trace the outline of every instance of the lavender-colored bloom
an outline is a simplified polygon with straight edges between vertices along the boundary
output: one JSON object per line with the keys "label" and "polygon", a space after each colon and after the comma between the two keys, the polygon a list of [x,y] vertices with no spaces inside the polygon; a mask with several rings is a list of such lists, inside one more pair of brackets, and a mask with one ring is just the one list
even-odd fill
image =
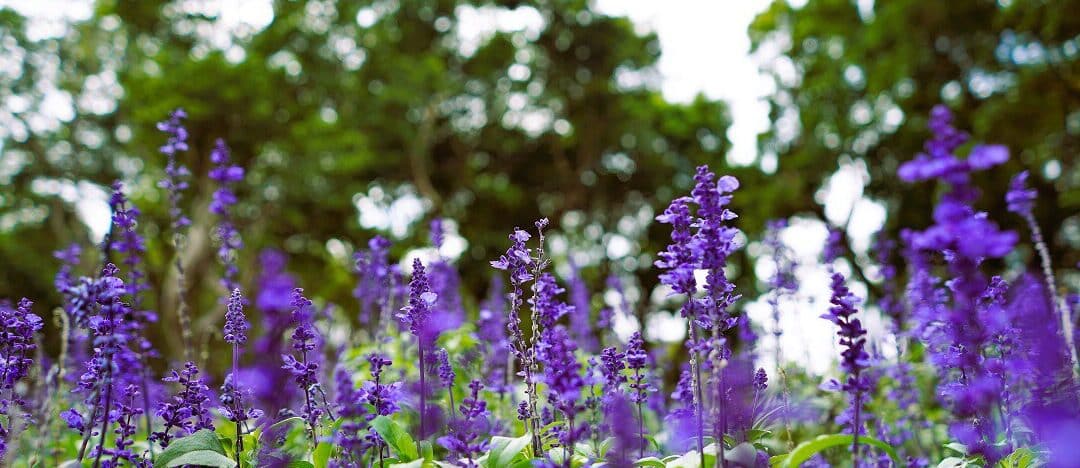
{"label": "lavender-colored bloom", "polygon": [[577,266],[571,263],[571,274],[569,280],[569,297],[573,307],[573,311],[570,315],[570,327],[579,346],[587,353],[595,353],[599,346],[593,329],[591,317],[591,301],[589,289]]}
{"label": "lavender-colored bloom", "polygon": [[762,368],[758,368],[754,375],[752,386],[755,391],[763,391],[767,388],[767,384],[768,378],[766,371]]}
{"label": "lavender-colored bloom", "polygon": [[159,150],[167,159],[164,178],[157,185],[168,192],[169,210],[173,231],[178,232],[190,224],[190,220],[184,215],[180,204],[182,192],[189,187],[186,178],[190,176],[188,169],[182,164],[178,162],[176,157],[177,153],[188,150],[187,139],[189,134],[181,121],[188,116],[183,110],[178,108],[171,113],[168,119],[157,124],[157,129],[168,135],[168,140]]}
{"label": "lavender-colored bloom", "polygon": [[438,297],[431,289],[424,266],[418,258],[413,260],[413,274],[409,284],[410,293],[408,303],[398,316],[402,323],[419,342],[422,348],[430,347],[436,337],[431,326],[429,318],[432,312],[432,307]]}
{"label": "lavender-colored bloom", "polygon": [[635,404],[640,404],[646,401],[648,394],[655,390],[647,380],[646,375],[648,355],[644,348],[644,341],[640,332],[635,332],[627,342],[625,355],[626,367],[632,371],[633,375],[629,384],[631,399]]}
{"label": "lavender-colored bloom", "polygon": [[[117,427],[114,431],[115,437],[115,448],[105,448],[101,449],[103,455],[109,455],[110,459],[102,461],[101,466],[106,467],[119,467],[129,465],[137,467],[151,467],[150,461],[134,453],[130,448],[134,443],[134,435],[136,431],[136,421],[143,413],[143,408],[139,407],[136,400],[140,395],[137,385],[129,384],[124,389],[118,400],[115,415],[117,422]],[[90,455],[97,456],[96,452]]]}
{"label": "lavender-colored bloom", "polygon": [[220,283],[228,292],[238,288],[236,277],[239,272],[236,262],[236,257],[243,244],[239,232],[233,224],[231,209],[238,201],[232,187],[244,178],[244,169],[238,166],[231,165],[228,147],[222,139],[218,139],[210,156],[213,166],[209,173],[209,178],[218,184],[209,207],[210,211],[219,217],[219,222],[215,229],[215,235],[219,243],[217,254],[219,260],[224,267],[224,273]]}
{"label": "lavender-colored bloom", "polygon": [[1031,213],[1037,196],[1037,192],[1027,186],[1027,180],[1029,176],[1028,171],[1022,171],[1015,176],[1011,181],[1009,189],[1006,195],[1006,200],[1009,211],[1015,213],[1023,215]]}
{"label": "lavender-colored bloom", "polygon": [[386,312],[392,299],[392,295],[390,290],[392,270],[389,260],[390,241],[381,236],[376,236],[369,240],[367,250],[357,252],[354,256],[355,272],[357,276],[357,284],[352,295],[358,299],[360,306],[360,323],[365,326],[370,325],[375,329],[379,324],[382,314]]}
{"label": "lavender-colored bloom", "polygon": [[174,437],[189,435],[201,429],[214,429],[213,420],[208,409],[210,398],[208,388],[200,376],[198,366],[188,361],[180,372],[173,370],[170,376],[161,379],[165,382],[174,382],[180,386],[180,391],[171,398],[161,403],[155,412],[164,422],[163,430],[152,432],[150,439],[156,442],[163,448],[168,446]]}
{"label": "lavender-colored bloom", "polygon": [[[86,394],[84,402],[91,413],[78,425],[85,429],[92,429],[100,423],[100,433],[107,431],[108,426],[117,420],[113,405],[119,395],[119,388],[141,381],[139,358],[131,350],[128,345],[131,340],[129,333],[130,327],[125,319],[131,316],[130,308],[120,300],[127,290],[115,265],[109,263],[103,269],[100,278],[80,280],[82,303],[71,308],[76,324],[87,328],[93,336],[93,355],[86,364],[86,371],[80,376],[75,392]],[[90,453],[100,458],[105,440],[100,440]],[[93,430],[84,431],[84,449]],[[80,459],[86,454],[80,449]]]}
{"label": "lavender-colored bloom", "polygon": [[828,312],[821,316],[839,327],[837,334],[840,338],[841,354],[840,368],[848,375],[842,384],[834,381],[825,386],[830,389],[842,390],[848,394],[852,401],[851,407],[838,418],[838,423],[846,425],[849,432],[858,435],[865,433],[860,419],[863,408],[863,395],[872,389],[862,374],[869,366],[869,354],[865,351],[866,333],[859,319],[855,317],[858,300],[847,287],[845,277],[839,273],[833,273],[831,281],[832,296],[830,300],[831,306]]}
{"label": "lavender-colored bloom", "polygon": [[32,312],[32,302],[23,297],[14,309],[5,301],[0,301],[0,360],[0,399],[0,414],[7,423],[6,427],[0,420],[0,460],[6,453],[6,443],[14,422],[9,410],[13,406],[20,406],[22,402],[16,391],[16,383],[26,376],[34,362],[32,356],[37,347],[34,336],[43,326],[41,318]]}
{"label": "lavender-colored bloom", "polygon": [[436,352],[436,356],[438,364],[438,375],[442,386],[451,389],[456,375],[452,366],[449,360],[449,354],[445,348],[439,348]]}
{"label": "lavender-colored bloom", "polygon": [[433,218],[429,225],[430,235],[430,240],[433,246],[437,251],[441,249],[445,239],[445,230],[443,218]]}
{"label": "lavender-colored bloom", "polygon": [[257,281],[257,294],[254,302],[260,317],[258,324],[261,329],[259,334],[253,337],[251,365],[240,370],[238,379],[251,389],[253,395],[259,406],[268,414],[277,414],[281,409],[291,406],[299,396],[295,387],[279,384],[291,378],[291,374],[281,367],[280,356],[287,350],[286,333],[292,325],[291,303],[293,291],[296,286],[296,279],[286,271],[286,255],[280,251],[267,249],[259,254],[260,272]]}
{"label": "lavender-colored bloom", "polygon": [[830,265],[837,259],[843,256],[844,251],[843,242],[843,232],[838,229],[829,227],[828,234],[825,246],[823,250],[823,259],[825,264]]}
{"label": "lavender-colored bloom", "polygon": [[224,337],[224,341],[231,344],[239,346],[245,344],[247,340],[247,331],[251,328],[243,311],[244,300],[239,289],[234,289],[230,295],[225,316]]}
{"label": "lavender-colored bloom", "polygon": [[298,389],[305,397],[302,415],[306,422],[313,438],[320,418],[323,414],[322,408],[318,405],[315,394],[318,389],[317,373],[320,365],[315,361],[313,353],[316,348],[317,335],[312,324],[313,315],[312,302],[303,296],[303,289],[295,288],[292,297],[294,331],[291,336],[292,348],[294,352],[298,353],[299,358],[291,353],[282,355],[283,363],[282,368],[288,371],[293,377]]}
{"label": "lavender-colored bloom", "polygon": [[451,422],[451,431],[450,435],[438,438],[438,442],[449,450],[454,457],[464,459],[463,467],[477,467],[476,458],[488,449],[488,442],[485,436],[490,432],[491,426],[486,402],[480,398],[480,392],[484,387],[479,380],[474,380],[469,383],[470,395],[464,399],[459,409],[462,417],[455,419]]}
{"label": "lavender-colored bloom", "polygon": [[630,468],[634,466],[633,455],[643,450],[643,440],[634,428],[636,424],[634,419],[633,408],[625,395],[616,394],[611,396],[610,402],[606,406],[604,414],[605,418],[605,424],[611,429],[614,440],[612,447],[609,451],[605,466],[609,466],[613,468]]}
{"label": "lavender-colored bloom", "polygon": [[[690,247],[692,236],[691,230],[692,220],[688,204],[692,199],[688,197],[674,199],[662,215],[655,217],[658,222],[672,225],[671,241],[666,250],[659,253],[654,266],[667,271],[661,274],[659,278],[661,283],[670,286],[675,294],[693,295],[697,288],[694,273],[695,267],[694,254]],[[684,305],[682,312],[684,317],[688,315],[690,308]]]}
{"label": "lavender-colored bloom", "polygon": [[528,301],[535,312],[541,329],[547,329],[555,326],[556,322],[573,311],[573,307],[557,299],[558,295],[562,294],[565,290],[558,285],[553,275],[545,273],[540,275],[533,287],[534,296]]}
{"label": "lavender-colored bloom", "polygon": [[120,252],[126,255],[122,263],[127,271],[126,288],[133,301],[132,306],[138,308],[141,301],[141,292],[150,288],[145,282],[145,274],[140,268],[141,260],[146,251],[144,239],[135,230],[140,213],[137,207],[131,206],[123,193],[123,184],[117,180],[112,186],[113,190],[109,203],[112,213],[112,223],[118,231],[113,234],[113,239],[107,247],[112,251]]}
{"label": "lavender-colored bloom", "polygon": [[622,384],[626,382],[626,376],[622,374],[626,366],[624,361],[625,357],[624,353],[620,352],[614,347],[609,347],[602,350],[600,357],[601,364],[599,367],[603,380],[604,396],[609,397],[617,393],[621,393]]}
{"label": "lavender-colored bloom", "polygon": [[[931,352],[931,359],[942,368],[944,381],[941,396],[958,421],[952,425],[952,434],[974,454],[983,455],[989,463],[996,463],[1002,449],[994,446],[998,439],[998,430],[993,415],[1002,394],[1000,377],[987,366],[984,351],[990,344],[992,333],[979,300],[990,285],[979,267],[984,260],[1002,257],[1011,251],[1017,240],[1016,232],[1002,231],[983,213],[976,212],[971,206],[978,193],[970,184],[970,173],[1004,162],[1008,157],[1008,151],[998,146],[975,146],[966,161],[959,160],[953,153],[968,137],[952,127],[948,110],[940,106],[935,108],[931,116],[931,126],[934,136],[926,145],[926,152],[901,166],[899,174],[903,180],[912,181],[938,178],[951,187],[934,209],[935,224],[920,232],[910,232],[903,234],[909,258],[914,260],[913,286],[909,286],[914,315],[920,322],[918,327]],[[946,289],[940,289],[929,269],[929,255],[940,255],[945,259],[950,277]]]}
{"label": "lavender-colored bloom", "polygon": [[543,330],[541,339],[536,344],[536,354],[538,363],[544,366],[543,380],[548,389],[548,398],[555,408],[564,415],[566,426],[556,430],[560,444],[564,447],[572,447],[588,427],[574,427],[575,417],[582,408],[578,403],[582,387],[586,384],[580,373],[581,367],[575,356],[576,345],[562,325]]}

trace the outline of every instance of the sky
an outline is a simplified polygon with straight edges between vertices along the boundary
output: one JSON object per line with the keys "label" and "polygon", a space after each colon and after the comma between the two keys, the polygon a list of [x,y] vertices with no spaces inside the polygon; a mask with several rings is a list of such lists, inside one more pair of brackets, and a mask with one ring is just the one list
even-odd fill
{"label": "sky", "polygon": [[[640,32],[656,32],[662,49],[658,65],[663,96],[670,101],[687,102],[699,94],[728,103],[733,121],[727,135],[734,145],[727,155],[718,155],[731,165],[757,164],[756,136],[769,128],[768,106],[764,99],[773,91],[771,80],[759,74],[757,59],[751,55],[747,27],[756,15],[766,8],[770,0],[594,0],[599,12],[631,18]],[[820,244],[806,239],[824,240],[826,229],[820,221],[794,221],[784,234],[805,266],[798,271],[802,285],[795,299],[782,304],[781,329],[800,329],[803,333],[786,335],[780,345],[784,355],[818,373],[827,373],[832,367],[835,348],[831,324],[819,318],[828,299],[827,275],[815,260],[820,252]],[[865,250],[884,219],[884,208],[861,195],[868,178],[865,167],[855,162],[842,165],[817,196],[831,223],[842,226],[850,215],[856,221],[850,225],[851,242],[857,250]],[[190,0],[188,4],[218,16],[220,25],[209,42],[227,51],[233,43],[228,31],[259,29],[273,19],[268,0]],[[32,18],[33,33],[45,36],[64,34],[64,21],[87,19],[91,14],[92,0],[0,0],[0,6],[10,6]],[[531,8],[497,12],[459,8],[459,37],[471,41],[480,40],[494,30],[528,30],[542,27],[542,21]],[[411,221],[422,217],[425,211],[416,198],[386,199],[358,193],[358,222],[368,228],[382,226],[392,231],[406,230]],[[41,187],[77,201],[81,215],[94,232],[103,237],[110,220],[104,192],[86,187],[57,187]],[[681,339],[677,330],[683,326],[676,315],[659,313],[646,328],[656,330],[657,338]],[[767,332],[776,327],[763,297],[746,304],[749,316]],[[762,340],[763,355],[771,356],[776,344],[768,333]],[[764,257],[756,265],[758,276],[767,277],[772,267]],[[366,11],[356,17],[359,24],[378,19],[372,11]],[[865,295],[865,287],[856,284],[852,289]],[[55,112],[65,113],[62,105]]]}

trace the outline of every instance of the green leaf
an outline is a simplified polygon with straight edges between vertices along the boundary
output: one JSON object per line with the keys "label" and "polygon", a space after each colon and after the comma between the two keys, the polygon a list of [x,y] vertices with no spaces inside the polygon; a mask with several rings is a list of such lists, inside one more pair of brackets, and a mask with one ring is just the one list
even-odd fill
{"label": "green leaf", "polygon": [[952,443],[945,444],[944,447],[965,456],[968,454],[968,449],[965,445],[958,442],[950,442]]}
{"label": "green leaf", "polygon": [[942,460],[937,466],[937,468],[967,468],[970,464],[970,460],[960,457],[949,457]]}
{"label": "green leaf", "polygon": [[420,458],[415,441],[403,428],[394,421],[385,416],[380,416],[371,421],[370,425],[391,448],[401,461],[406,462],[410,462]]}
{"label": "green leaf", "polygon": [[[786,457],[779,460],[779,464],[774,463],[773,467],[790,468],[797,467],[816,454],[829,448],[850,445],[854,436],[846,434],[833,434],[820,436],[812,440],[801,443],[790,453]],[[903,466],[893,447],[885,442],[866,436],[859,436],[859,442],[879,448],[886,452],[893,460],[897,466]]]}
{"label": "green leaf", "polygon": [[[188,436],[173,440],[169,446],[157,456],[154,462],[154,468],[160,468],[176,466],[171,462],[189,452],[206,451],[217,453],[227,460],[224,449],[216,433],[212,431],[204,429]],[[229,460],[232,464],[227,466],[235,466],[235,462]]]}
{"label": "green leaf", "polygon": [[997,466],[999,468],[1029,468],[1034,466],[1037,459],[1035,452],[1025,446],[1017,449],[1008,456],[1000,461]]}
{"label": "green leaf", "polygon": [[421,458],[425,460],[434,460],[434,450],[432,444],[428,441],[420,441],[421,453]]}
{"label": "green leaf", "polygon": [[388,466],[391,468],[422,468],[425,460],[420,458],[415,459],[407,463],[392,464]]}
{"label": "green leaf", "polygon": [[647,457],[641,459],[634,462],[634,465],[637,466],[657,468],[665,468],[665,463],[661,460],[655,457]]}
{"label": "green leaf", "polygon": [[314,465],[310,462],[298,460],[293,460],[288,463],[287,468],[314,468]]}
{"label": "green leaf", "polygon": [[512,462],[531,442],[531,434],[528,433],[520,437],[513,438],[498,436],[493,437],[490,443],[490,448],[487,457],[487,462],[485,466],[488,468],[503,468],[510,467]]}
{"label": "green leaf", "polygon": [[[190,465],[218,468],[233,468],[237,466],[236,462],[223,454],[210,450],[196,450],[183,453],[162,466],[169,468]],[[155,463],[155,467],[159,466]]]}
{"label": "green leaf", "polygon": [[320,442],[315,449],[312,456],[313,460],[313,464],[315,468],[326,468],[334,446],[327,442]]}
{"label": "green leaf", "polygon": [[294,416],[280,421],[271,425],[267,430],[268,431],[272,430],[280,426],[286,425],[290,425],[295,423],[299,423],[304,424],[304,419],[298,416]]}

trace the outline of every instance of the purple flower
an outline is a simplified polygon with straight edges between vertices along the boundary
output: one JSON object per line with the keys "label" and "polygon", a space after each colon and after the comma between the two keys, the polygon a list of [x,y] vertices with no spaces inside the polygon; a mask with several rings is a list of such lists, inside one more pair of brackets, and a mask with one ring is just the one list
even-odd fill
{"label": "purple flower", "polygon": [[608,452],[606,465],[615,468],[630,468],[634,466],[633,455],[636,451],[639,455],[644,448],[643,440],[635,430],[636,422],[633,413],[633,408],[625,395],[614,394],[606,406],[604,414],[605,424],[611,429],[614,440],[612,447]]}
{"label": "purple flower", "polygon": [[588,428],[584,426],[574,428],[575,417],[582,408],[578,403],[582,387],[586,384],[580,373],[581,366],[575,355],[576,345],[563,326],[557,326],[543,331],[536,350],[537,362],[544,367],[543,380],[548,389],[548,398],[555,408],[564,415],[565,426],[556,430],[560,443],[564,447],[575,447],[574,443]]}
{"label": "purple flower", "polygon": [[190,220],[184,215],[180,205],[182,192],[189,187],[186,178],[190,176],[188,169],[177,161],[176,157],[177,153],[187,151],[188,147],[187,143],[188,133],[181,121],[188,116],[183,110],[178,108],[171,113],[168,119],[157,124],[158,130],[168,135],[168,140],[159,150],[167,159],[164,178],[157,184],[168,192],[169,210],[173,230],[179,232],[190,224]]}
{"label": "purple flower", "polygon": [[474,380],[469,383],[470,395],[464,399],[459,409],[462,417],[454,419],[451,423],[451,430],[450,435],[438,438],[438,442],[445,447],[457,458],[464,458],[464,466],[469,467],[479,466],[474,459],[487,450],[488,444],[486,437],[491,429],[488,412],[485,401],[481,399],[480,392],[484,387],[479,380]]}
{"label": "purple flower", "polygon": [[914,182],[932,179],[940,179],[952,184],[967,184],[970,172],[982,170],[1004,163],[1010,157],[1007,148],[999,145],[978,145],[972,148],[966,160],[960,160],[953,152],[968,141],[969,135],[952,127],[952,114],[945,106],[939,105],[932,109],[929,127],[934,137],[926,142],[923,153],[919,153],[913,160],[903,163],[898,170],[898,175],[904,182]]}
{"label": "purple flower", "polygon": [[[213,420],[208,409],[210,399],[209,390],[199,375],[199,368],[193,363],[187,362],[180,372],[173,370],[170,376],[161,379],[165,382],[174,382],[180,386],[180,391],[171,398],[159,404],[155,414],[164,420],[163,430],[152,432],[150,439],[156,442],[163,448],[168,446],[174,437],[189,435],[201,429],[214,429]],[[179,430],[178,434],[173,431]]]}
{"label": "purple flower", "polygon": [[413,260],[413,274],[409,284],[410,293],[407,305],[402,308],[402,312],[398,316],[402,323],[420,343],[421,347],[427,347],[436,340],[429,319],[432,312],[432,307],[438,297],[431,289],[424,266],[418,258]]}
{"label": "purple flower", "polygon": [[445,239],[445,231],[443,219],[438,217],[431,220],[429,227],[430,231],[430,240],[436,251],[440,250]]}
{"label": "purple flower", "polygon": [[360,306],[359,320],[362,325],[371,325],[373,335],[379,324],[379,320],[388,310],[393,297],[391,286],[393,272],[389,260],[390,241],[381,236],[376,236],[368,241],[368,249],[364,251],[358,251],[354,256],[355,272],[357,276],[357,285],[353,292],[353,296],[358,299]]}
{"label": "purple flower", "polygon": [[225,315],[224,340],[228,343],[239,346],[245,344],[247,340],[247,331],[251,328],[243,311],[244,300],[239,289],[234,289],[231,294],[227,306],[227,311]]}
{"label": "purple flower", "polygon": [[21,405],[21,400],[16,391],[17,382],[25,377],[33,364],[33,354],[37,347],[34,336],[43,326],[42,319],[32,312],[32,302],[23,297],[14,309],[5,301],[0,301],[0,360],[0,394],[6,395],[0,401],[0,414],[7,423],[6,427],[0,421],[0,442],[0,460],[6,453],[6,442],[12,427],[13,419],[9,412],[10,407]]}
{"label": "purple flower", "polygon": [[[862,372],[869,367],[869,354],[865,351],[866,333],[859,319],[855,317],[858,299],[847,289],[845,277],[839,273],[833,273],[831,282],[832,294],[829,311],[821,316],[839,327],[837,334],[840,338],[841,354],[840,368],[848,375],[843,383],[834,386],[848,394],[852,401],[851,408],[838,418],[838,423],[847,423],[847,429],[850,433],[858,435],[865,433],[861,424],[863,398],[864,394],[871,390],[868,380],[863,377]],[[857,445],[853,445],[853,450],[857,451]]]}
{"label": "purple flower", "polygon": [[553,275],[546,273],[542,273],[533,286],[533,297],[528,301],[535,312],[540,326],[543,329],[554,327],[556,322],[573,311],[573,307],[557,299],[558,295],[562,294],[565,290],[558,285]]}
{"label": "purple flower", "polygon": [[823,260],[825,264],[830,265],[837,259],[841,257],[844,253],[843,240],[844,233],[838,229],[830,227],[828,231],[828,234],[825,246],[823,250]]}
{"label": "purple flower", "polygon": [[601,374],[604,380],[604,393],[605,397],[611,396],[616,393],[621,393],[622,384],[626,382],[626,376],[622,374],[625,367],[625,354],[620,352],[614,347],[609,347],[602,350],[600,357],[601,364],[600,368]]}
{"label": "purple flower", "polygon": [[218,139],[210,155],[213,166],[209,173],[209,177],[218,184],[209,207],[210,211],[219,217],[219,222],[215,229],[215,235],[219,244],[217,255],[224,268],[224,273],[220,283],[228,292],[238,288],[236,277],[239,272],[236,262],[238,253],[243,245],[239,232],[233,224],[231,209],[238,201],[232,187],[237,182],[243,180],[244,174],[243,168],[231,165],[228,147],[222,139]]}
{"label": "purple flower", "polygon": [[317,377],[319,366],[313,354],[316,348],[317,335],[312,324],[313,315],[312,302],[303,296],[303,289],[297,287],[293,292],[293,297],[292,301],[294,330],[291,336],[292,348],[298,355],[291,354],[282,354],[283,363],[282,367],[292,375],[299,391],[304,395],[304,405],[302,415],[308,424],[311,435],[314,439],[316,428],[324,410],[318,405],[316,398],[316,392],[321,392]]}
{"label": "purple flower", "polygon": [[764,391],[767,387],[767,383],[768,377],[766,371],[762,368],[758,368],[754,375],[752,386],[755,391]]}
{"label": "purple flower", "polygon": [[[670,286],[675,294],[693,295],[697,287],[694,275],[696,265],[693,252],[690,247],[692,236],[691,230],[692,220],[688,204],[692,199],[688,197],[674,199],[662,215],[655,217],[658,222],[672,225],[671,241],[666,250],[659,253],[655,264],[658,268],[668,270],[659,277],[661,283]],[[687,316],[689,311],[688,307],[683,306],[683,315]]]}
{"label": "purple flower", "polygon": [[455,373],[450,363],[448,353],[445,348],[441,348],[436,351],[436,356],[438,364],[438,375],[441,382],[442,386],[452,390],[453,384],[455,377]]}
{"label": "purple flower", "polygon": [[575,339],[584,351],[588,353],[593,353],[598,349],[598,345],[592,324],[591,315],[591,301],[589,289],[578,267],[571,262],[571,274],[569,280],[569,297],[573,307],[570,313],[570,323]]}

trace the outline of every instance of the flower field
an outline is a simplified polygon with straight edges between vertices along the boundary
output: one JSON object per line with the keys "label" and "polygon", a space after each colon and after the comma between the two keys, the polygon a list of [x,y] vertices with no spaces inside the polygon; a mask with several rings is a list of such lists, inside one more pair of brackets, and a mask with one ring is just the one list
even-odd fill
{"label": "flower field", "polygon": [[[1007,190],[995,191],[976,183],[1011,158],[1006,146],[972,141],[945,106],[934,107],[923,151],[900,164],[894,177],[936,193],[930,225],[904,226],[897,239],[880,234],[871,250],[877,267],[871,298],[854,293],[843,232],[831,231],[819,261],[828,275],[829,303],[814,306],[835,334],[835,378],[821,379],[760,346],[765,334],[799,335],[802,329],[766,330],[750,319],[728,263],[748,245],[731,202],[740,196],[740,180],[701,165],[693,175],[693,190],[676,196],[655,220],[671,239],[653,262],[666,301],[676,309],[686,336],[672,346],[650,339],[647,327],[622,336],[614,332],[616,317],[635,306],[616,276],[600,291],[591,292],[578,275],[559,276],[546,238],[555,227],[545,218],[529,226],[506,226],[505,251],[491,257],[487,298],[476,304],[462,299],[462,276],[448,257],[395,259],[389,239],[374,235],[353,255],[354,303],[333,305],[304,291],[279,250],[264,249],[253,266],[237,263],[246,247],[234,211],[247,181],[244,167],[233,163],[226,140],[216,141],[207,175],[213,185],[206,215],[212,216],[221,320],[211,324],[193,321],[183,293],[175,295],[179,320],[167,321],[148,305],[148,292],[170,287],[182,292],[193,279],[181,259],[193,236],[186,198],[193,196],[185,112],[178,108],[158,124],[164,172],[158,184],[171,222],[149,250],[138,207],[128,200],[124,180],[112,185],[110,232],[101,245],[73,245],[55,253],[55,288],[64,300],[59,310],[42,310],[32,297],[0,302],[0,453],[10,466],[415,467],[603,467],[983,466],[988,467],[1080,466],[1080,396],[1075,323],[1079,299],[1059,280],[1034,215],[1039,193],[1027,186],[1028,172],[1013,174]],[[774,316],[782,313],[779,303],[799,289],[790,251],[779,235],[788,220],[776,219],[762,239],[755,239],[774,265],[765,296]],[[978,207],[989,197],[1001,197],[1025,231],[1007,230]],[[149,330],[164,330],[182,340],[184,356],[162,356]],[[147,274],[146,258],[173,258],[170,276]],[[446,241],[445,221],[435,217],[428,226],[435,253]],[[1002,261],[1023,244],[1035,249],[1030,266]],[[882,336],[868,334],[866,317],[872,307],[886,326]],[[592,307],[592,293],[614,297],[614,307]],[[58,323],[57,336],[45,336],[46,321]],[[45,342],[56,343],[57,354],[45,353]]]}

